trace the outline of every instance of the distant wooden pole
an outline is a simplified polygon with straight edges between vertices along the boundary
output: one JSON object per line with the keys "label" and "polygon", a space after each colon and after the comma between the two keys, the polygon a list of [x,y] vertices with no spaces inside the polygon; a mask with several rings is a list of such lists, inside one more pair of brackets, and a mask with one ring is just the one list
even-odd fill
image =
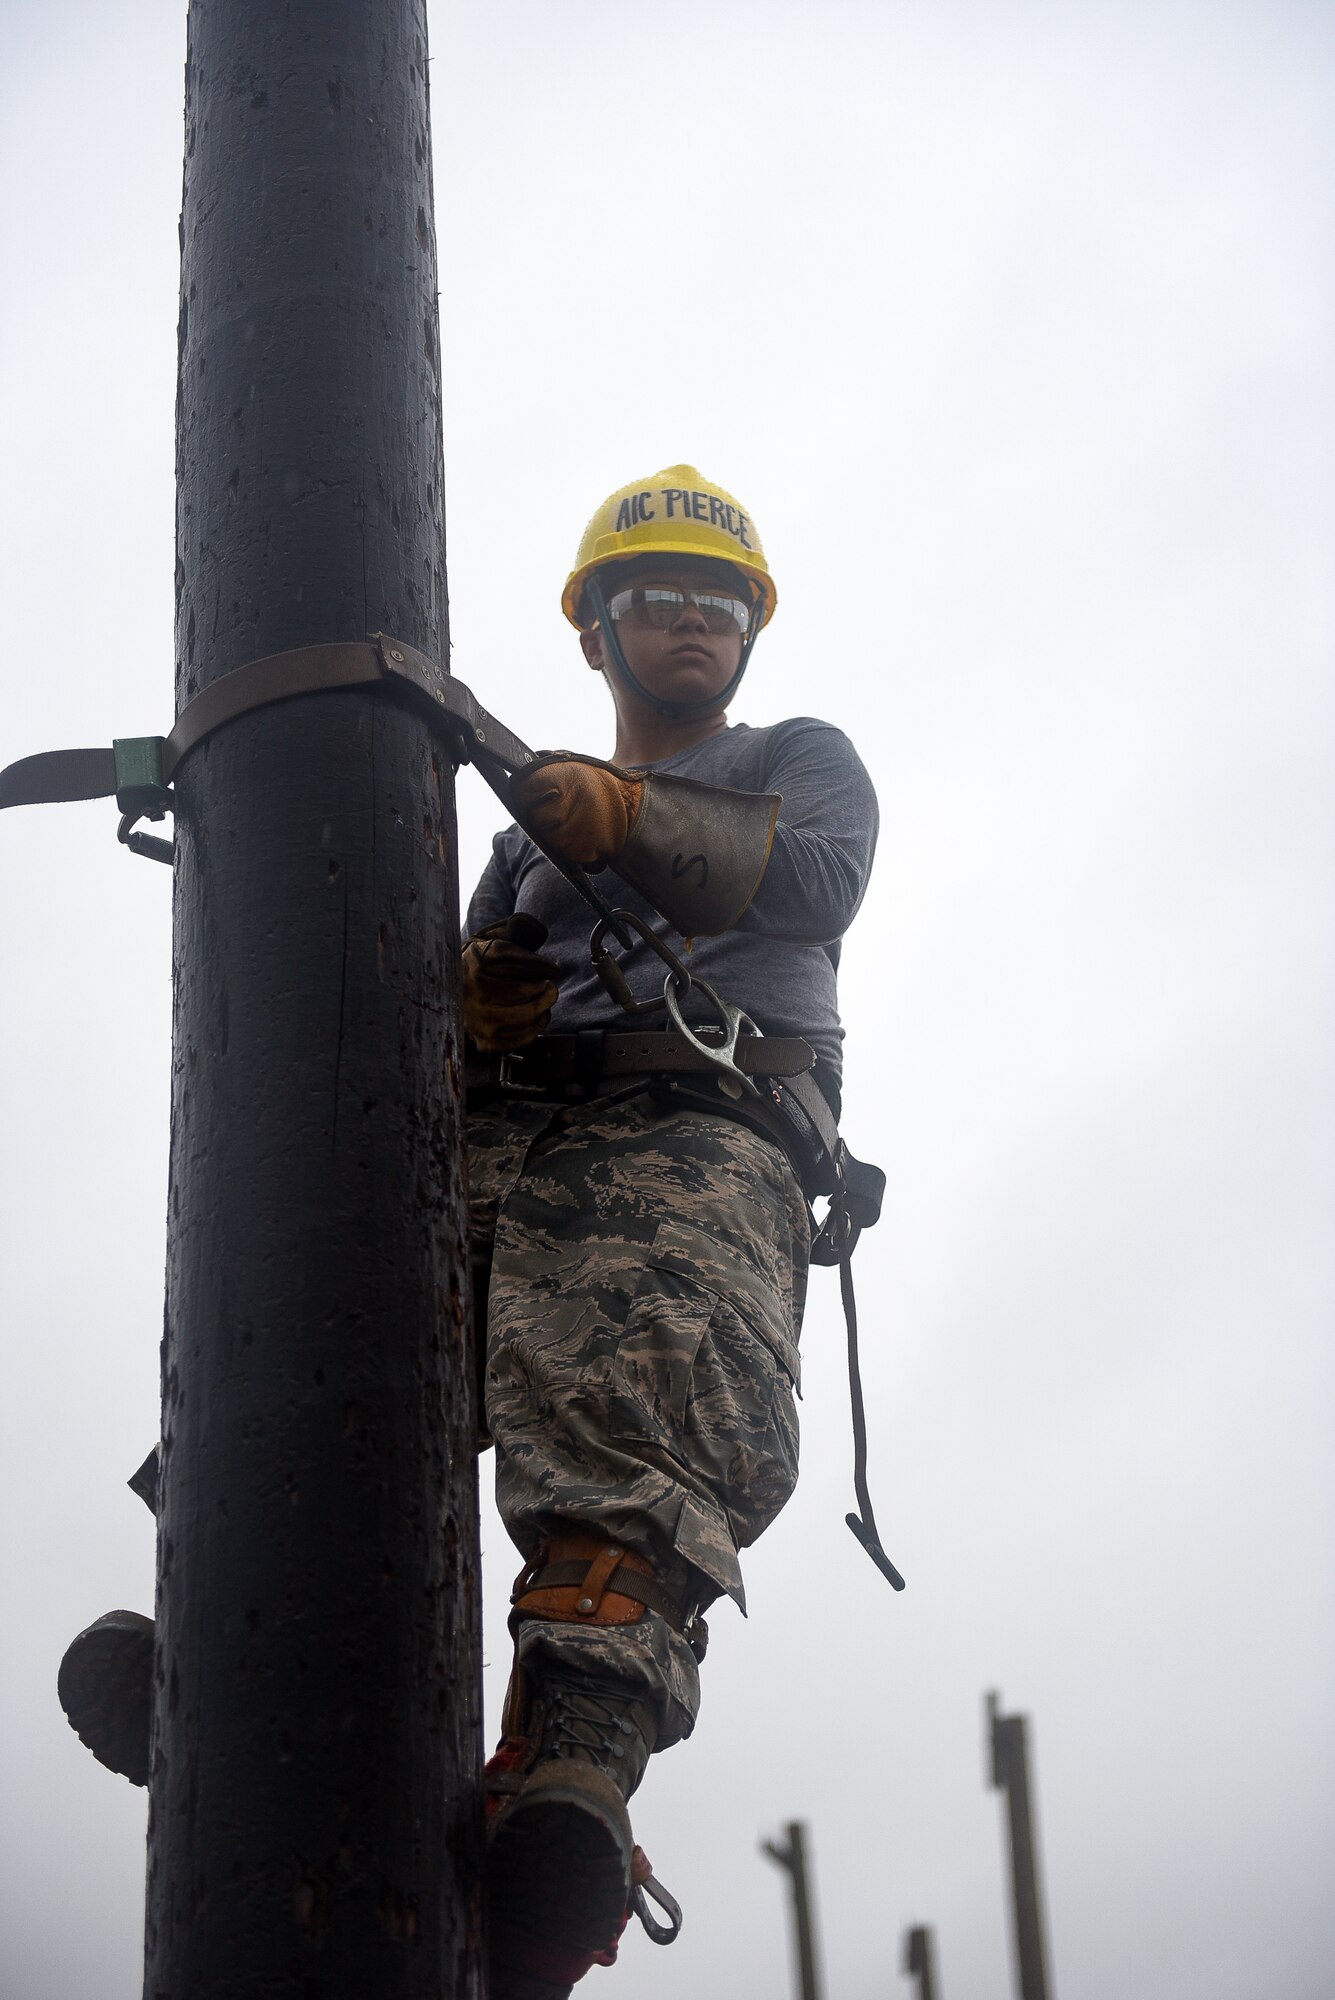
{"label": "distant wooden pole", "polygon": [[991,1753],[991,1787],[1005,1790],[1008,1800],[1013,1891],[1014,1935],[1021,2000],[1048,2000],[1043,1934],[1044,1930],[1028,1776],[1027,1721],[1023,1715],[1001,1716],[998,1695],[993,1692],[985,1698]]}
{"label": "distant wooden pole", "polygon": [[903,1969],[905,1973],[917,1975],[918,2000],[938,2000],[935,1981],[933,1934],[929,1927],[915,1926],[905,1934]]}
{"label": "distant wooden pole", "polygon": [[787,1845],[782,1846],[767,1840],[762,1843],[762,1851],[789,1873],[792,1891],[799,1980],[799,2000],[820,2000],[820,1990],[817,1976],[813,1926],[805,1847],[805,1826],[800,1821],[786,1825]]}

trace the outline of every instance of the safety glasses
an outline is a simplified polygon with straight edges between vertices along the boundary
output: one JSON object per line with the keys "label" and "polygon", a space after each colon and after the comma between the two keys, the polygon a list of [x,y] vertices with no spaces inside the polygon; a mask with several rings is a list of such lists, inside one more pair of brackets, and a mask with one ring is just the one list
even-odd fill
{"label": "safety glasses", "polygon": [[698,611],[708,631],[717,635],[746,636],[750,620],[750,605],[735,595],[700,589],[686,590],[665,585],[652,584],[626,588],[614,594],[607,603],[608,616],[613,620],[660,631],[668,630],[677,622],[689,604]]}

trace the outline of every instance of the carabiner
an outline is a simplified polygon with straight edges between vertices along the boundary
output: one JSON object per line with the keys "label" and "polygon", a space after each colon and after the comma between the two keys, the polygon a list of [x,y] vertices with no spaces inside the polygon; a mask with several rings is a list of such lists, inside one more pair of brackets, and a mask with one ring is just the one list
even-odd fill
{"label": "carabiner", "polygon": [[635,932],[669,968],[669,979],[679,974],[689,987],[693,981],[689,970],[643,919],[624,909],[615,909],[606,913],[594,928],[590,940],[590,958],[597,975],[607,992],[626,1013],[655,1012],[665,1004],[661,997],[646,1001],[636,1000],[622,971],[606,947],[605,938],[610,928],[625,945],[632,943],[625,935],[626,927]]}

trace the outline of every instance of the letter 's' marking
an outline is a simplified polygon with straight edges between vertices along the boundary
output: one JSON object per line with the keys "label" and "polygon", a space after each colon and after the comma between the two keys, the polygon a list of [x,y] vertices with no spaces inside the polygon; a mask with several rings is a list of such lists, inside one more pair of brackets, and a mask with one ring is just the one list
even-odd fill
{"label": "letter 's' marking", "polygon": [[701,853],[696,853],[687,859],[679,852],[674,856],[671,866],[671,873],[674,881],[690,874],[692,870],[698,867],[700,872],[699,888],[703,890],[708,881],[709,869],[706,857]]}

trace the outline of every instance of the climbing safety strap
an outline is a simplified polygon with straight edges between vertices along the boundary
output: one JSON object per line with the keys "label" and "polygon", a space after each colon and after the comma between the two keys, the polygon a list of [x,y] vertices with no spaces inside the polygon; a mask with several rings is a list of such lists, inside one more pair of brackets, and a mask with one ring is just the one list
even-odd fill
{"label": "climbing safety strap", "polygon": [[[535,761],[535,753],[477,701],[469,688],[427,655],[390,635],[378,633],[368,640],[318,644],[264,656],[220,676],[187,703],[167,737],[116,738],[109,749],[74,749],[37,753],[0,770],[0,807],[114,796],[122,816],[117,837],[134,853],[171,864],[172,842],[135,829],[140,818],[159,822],[175,805],[170,785],[183,758],[216,729],[254,710],[292,698],[326,692],[382,689],[404,698],[446,739],[455,762],[471,762],[513,813],[506,778]],[[601,919],[611,916],[608,906],[582,869],[559,859],[535,842]]]}
{"label": "climbing safety strap", "polygon": [[[160,821],[174,807],[173,778],[184,757],[215,730],[263,706],[319,692],[386,688],[416,707],[446,739],[455,762],[472,762],[512,813],[507,777],[535,762],[535,753],[477,701],[469,688],[425,653],[380,632],[366,642],[336,642],[293,649],[251,661],[216,679],[185,705],[167,737],[118,738],[108,748],[80,748],[34,754],[0,770],[0,807],[114,796],[121,814],[118,837],[132,852],[171,864],[173,843],[138,830],[138,820]],[[866,1438],[850,1260],[858,1234],[878,1217],[885,1175],[854,1160],[839,1137],[831,1112],[814,1080],[801,1073],[759,1081],[737,1057],[744,1038],[763,1038],[755,1022],[688,969],[679,956],[635,913],[610,908],[582,868],[559,859],[525,827],[531,840],[599,917],[590,942],[591,959],[608,993],[631,1015],[662,1009],[697,1059],[716,1071],[732,1114],[769,1130],[790,1153],[806,1191],[829,1195],[831,1208],[811,1248],[814,1263],[839,1263],[846,1320],[855,1448],[855,1491],[862,1514],[846,1516],[848,1526],[896,1590],[905,1584],[881,1546],[866,1486]],[[662,996],[638,1002],[605,945],[609,931],[628,950],[637,935],[667,967]],[[718,1028],[700,1033],[684,1019],[682,1008],[692,989],[703,995],[718,1017]],[[782,1131],[772,1130],[775,1110],[782,1114]]]}

